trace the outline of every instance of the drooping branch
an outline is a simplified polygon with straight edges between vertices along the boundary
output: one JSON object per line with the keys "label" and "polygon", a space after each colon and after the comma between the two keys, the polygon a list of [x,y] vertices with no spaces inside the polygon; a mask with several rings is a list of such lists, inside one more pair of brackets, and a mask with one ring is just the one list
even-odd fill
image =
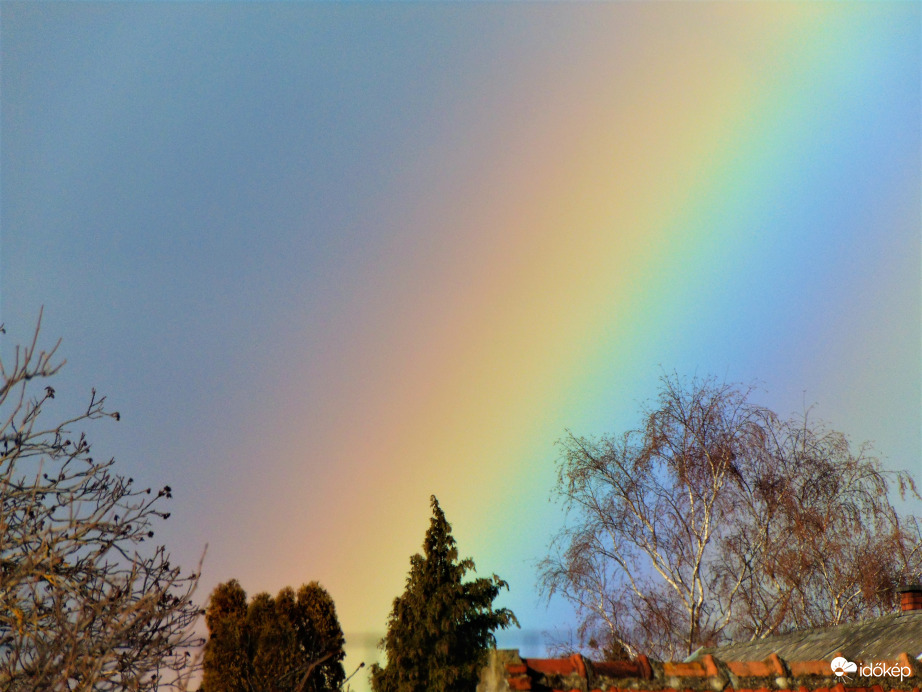
{"label": "drooping branch", "polygon": [[853,450],[844,436],[805,416],[787,421],[750,401],[751,389],[708,380],[688,382],[665,376],[659,398],[644,411],[644,425],[617,438],[588,439],[570,434],[563,440],[557,490],[567,509],[568,524],[555,540],[555,551],[542,565],[543,584],[547,594],[559,593],[571,600],[585,619],[579,633],[593,639],[598,622],[618,631],[605,635],[625,648],[670,657],[730,639],[757,638],[792,627],[820,626],[886,612],[892,606],[897,585],[922,574],[922,534],[919,517],[901,516],[890,502],[889,487],[918,496],[911,476],[885,470],[867,445]]}

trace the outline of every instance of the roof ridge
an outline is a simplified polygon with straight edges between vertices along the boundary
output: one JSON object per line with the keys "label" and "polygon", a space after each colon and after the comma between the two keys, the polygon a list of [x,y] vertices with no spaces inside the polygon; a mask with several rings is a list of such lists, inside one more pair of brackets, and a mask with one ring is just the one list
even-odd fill
{"label": "roof ridge", "polygon": [[794,629],[787,632],[771,634],[745,641],[740,641],[713,647],[703,647],[699,650],[703,653],[708,653],[720,648],[765,641],[776,638],[800,635],[819,634],[846,627],[871,625],[886,620],[897,619],[907,614],[911,615],[916,612],[922,615],[922,610],[905,613],[898,612],[861,620],[845,622],[815,627]]}

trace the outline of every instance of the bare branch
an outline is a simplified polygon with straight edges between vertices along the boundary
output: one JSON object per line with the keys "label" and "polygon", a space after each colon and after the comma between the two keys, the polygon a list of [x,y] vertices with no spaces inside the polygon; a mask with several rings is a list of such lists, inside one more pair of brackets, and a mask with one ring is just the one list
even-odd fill
{"label": "bare branch", "polygon": [[666,658],[688,655],[700,646],[761,637],[796,627],[821,626],[884,613],[893,607],[897,587],[922,574],[922,530],[919,517],[899,515],[888,498],[891,483],[902,493],[918,494],[911,476],[885,470],[866,444],[853,451],[845,436],[809,419],[809,412],[788,422],[748,400],[753,389],[704,380],[683,381],[674,375],[663,378],[659,399],[644,411],[644,424],[618,438],[587,439],[569,434],[560,443],[562,454],[557,489],[568,511],[568,524],[555,541],[556,551],[541,564],[544,592],[559,593],[574,603],[584,621],[578,632],[584,643],[602,637],[622,650],[642,650]]}
{"label": "bare branch", "polygon": [[140,546],[154,538],[153,524],[169,515],[159,510],[160,501],[169,497],[169,486],[154,495],[114,472],[114,460],[100,461],[92,456],[90,442],[79,428],[90,421],[120,416],[105,409],[105,398],[92,393],[85,410],[58,423],[44,423],[43,406],[56,395],[53,387],[46,383],[64,364],[54,359],[60,341],[50,351],[39,350],[39,324],[27,346],[15,348],[12,368],[0,362],[3,381],[0,390],[0,686],[5,690],[148,690],[185,687],[192,670],[190,648],[197,645],[190,628],[201,613],[192,600],[199,573],[183,574],[162,546]]}

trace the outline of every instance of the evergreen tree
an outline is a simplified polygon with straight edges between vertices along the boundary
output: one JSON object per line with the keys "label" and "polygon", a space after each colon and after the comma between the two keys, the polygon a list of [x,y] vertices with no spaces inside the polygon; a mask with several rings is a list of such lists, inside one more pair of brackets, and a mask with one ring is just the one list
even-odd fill
{"label": "evergreen tree", "polygon": [[488,646],[495,646],[494,630],[518,624],[512,612],[505,608],[493,610],[493,602],[502,588],[508,588],[508,584],[495,575],[466,582],[462,581],[466,573],[475,569],[472,559],[458,560],[458,551],[448,523],[436,498],[431,496],[433,515],[423,545],[423,554],[413,555],[404,594],[394,600],[387,633],[380,645],[388,655],[386,668],[374,665],[370,674],[374,692],[469,692],[475,688]]}
{"label": "evergreen tree", "polygon": [[246,594],[236,579],[219,585],[212,592],[206,612],[206,624],[210,634],[203,653],[203,689],[213,692],[235,692],[245,688],[231,681],[245,680],[248,659],[244,646],[244,634],[248,611]]}
{"label": "evergreen tree", "polygon": [[[291,619],[295,626],[295,633],[300,649],[310,661],[320,662],[317,669],[312,672],[304,688],[305,692],[339,689],[345,680],[345,675],[342,663],[344,656],[343,648],[345,643],[344,636],[338,620],[333,599],[318,582],[314,581],[300,587],[293,602],[295,615]],[[322,658],[329,655],[328,659]]]}
{"label": "evergreen tree", "polygon": [[206,614],[209,638],[205,648],[203,687],[207,692],[322,692],[339,689],[346,677],[342,666],[344,639],[332,598],[317,582],[304,585],[296,593],[287,586],[274,599],[265,592],[254,596],[248,606],[246,594],[236,580],[218,586],[212,594]]}

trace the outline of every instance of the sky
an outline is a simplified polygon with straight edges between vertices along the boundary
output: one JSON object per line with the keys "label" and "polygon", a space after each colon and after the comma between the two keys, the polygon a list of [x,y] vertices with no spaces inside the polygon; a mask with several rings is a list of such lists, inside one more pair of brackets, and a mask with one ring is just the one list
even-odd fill
{"label": "sky", "polygon": [[157,532],[177,561],[193,569],[208,545],[198,597],[233,577],[252,595],[318,579],[334,598],[347,640],[347,672],[380,656],[374,647],[429,523],[429,495],[437,495],[464,556],[473,556],[480,576],[496,573],[511,586],[498,603],[515,611],[523,629],[500,634],[498,644],[542,656],[549,636],[574,624],[567,604],[542,598],[536,570],[563,518],[553,493],[560,437],[627,431],[666,373],[759,384],[754,398],[785,416],[805,411],[875,448],[889,466],[922,476],[922,122],[922,6],[915,2],[349,2],[4,2],[0,6],[0,315],[8,331],[2,354],[30,336],[42,306],[45,343],[62,339],[54,416],[75,409],[95,386],[123,418],[90,429],[97,453],[116,457],[119,470],[153,486],[172,485],[171,518]]}

